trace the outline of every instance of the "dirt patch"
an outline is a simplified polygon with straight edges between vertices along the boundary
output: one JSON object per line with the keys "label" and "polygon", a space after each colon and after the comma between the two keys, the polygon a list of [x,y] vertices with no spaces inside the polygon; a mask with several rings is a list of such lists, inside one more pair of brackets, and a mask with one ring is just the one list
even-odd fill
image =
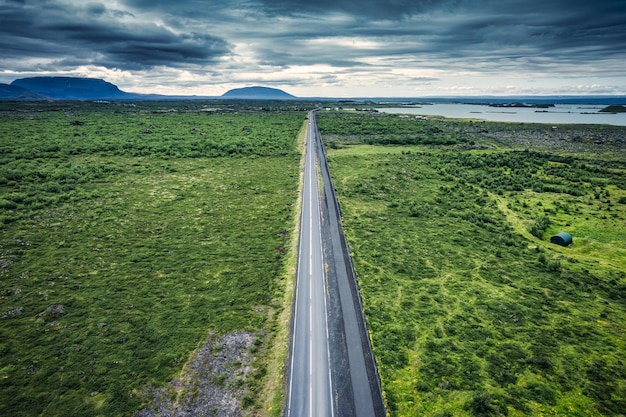
{"label": "dirt patch", "polygon": [[151,405],[136,413],[136,417],[186,417],[199,416],[236,417],[244,415],[242,402],[248,391],[245,383],[253,358],[250,351],[255,336],[251,333],[241,332],[234,332],[215,340],[213,335],[209,336],[203,345],[195,353],[183,370],[180,378],[169,382],[164,388],[148,388],[141,393]]}

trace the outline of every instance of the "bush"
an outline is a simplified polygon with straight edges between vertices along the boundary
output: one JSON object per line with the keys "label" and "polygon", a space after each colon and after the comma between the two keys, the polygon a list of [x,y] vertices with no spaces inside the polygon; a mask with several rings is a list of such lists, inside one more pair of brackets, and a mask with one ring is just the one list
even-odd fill
{"label": "bush", "polygon": [[560,261],[556,260],[555,261],[551,261],[547,263],[546,268],[547,266],[548,271],[556,273],[560,273],[562,268],[561,265]]}
{"label": "bush", "polygon": [[2,198],[0,198],[0,209],[11,210],[17,208],[17,205],[13,201]]}
{"label": "bush", "polygon": [[535,220],[534,224],[531,226],[529,230],[532,235],[540,239],[543,239],[543,235],[550,225],[552,220],[547,216],[541,216]]}
{"label": "bush", "polygon": [[501,400],[486,392],[478,392],[467,405],[466,408],[471,411],[473,415],[479,417],[502,416],[508,415],[508,410]]}
{"label": "bush", "polygon": [[430,208],[428,204],[423,205],[419,203],[414,203],[409,209],[409,216],[412,217],[418,218],[428,214],[430,212]]}

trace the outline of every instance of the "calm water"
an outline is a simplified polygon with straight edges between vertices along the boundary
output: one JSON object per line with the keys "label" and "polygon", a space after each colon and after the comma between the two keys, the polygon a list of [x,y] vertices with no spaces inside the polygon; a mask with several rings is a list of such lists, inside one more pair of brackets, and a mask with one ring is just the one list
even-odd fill
{"label": "calm water", "polygon": [[626,126],[626,113],[610,114],[596,112],[606,106],[584,105],[557,105],[548,109],[528,108],[512,108],[490,107],[486,105],[452,104],[434,104],[417,107],[383,108],[376,109],[381,112],[397,114],[436,115],[452,118],[471,118],[492,121],[559,124],[605,124]]}

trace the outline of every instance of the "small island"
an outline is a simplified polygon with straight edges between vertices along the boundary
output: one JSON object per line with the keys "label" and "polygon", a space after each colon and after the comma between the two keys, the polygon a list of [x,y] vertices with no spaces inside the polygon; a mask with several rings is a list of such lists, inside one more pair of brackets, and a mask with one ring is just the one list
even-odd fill
{"label": "small island", "polygon": [[529,103],[515,102],[510,103],[493,103],[487,104],[491,107],[524,108],[548,108],[555,107],[555,104],[549,103]]}
{"label": "small island", "polygon": [[626,113],[626,107],[622,105],[610,105],[601,110],[599,110],[599,112],[606,113]]}

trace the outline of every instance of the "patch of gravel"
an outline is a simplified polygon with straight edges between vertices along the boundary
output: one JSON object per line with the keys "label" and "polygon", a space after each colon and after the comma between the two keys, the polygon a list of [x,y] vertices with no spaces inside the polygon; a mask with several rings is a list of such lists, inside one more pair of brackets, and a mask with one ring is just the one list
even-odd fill
{"label": "patch of gravel", "polygon": [[2,318],[9,318],[15,316],[20,315],[24,312],[24,308],[22,307],[18,307],[11,310],[10,310],[3,314]]}
{"label": "patch of gravel", "polygon": [[9,267],[13,264],[15,256],[5,253],[0,253],[0,275],[3,275],[8,273],[10,269]]}
{"label": "patch of gravel", "polygon": [[250,349],[255,338],[254,334],[245,332],[232,332],[215,341],[214,335],[210,335],[188,364],[182,377],[169,382],[164,388],[148,388],[142,393],[151,405],[139,411],[135,417],[185,417],[200,416],[237,417],[245,415],[240,401],[248,392],[245,382],[248,374],[252,369],[251,364],[253,359]]}

